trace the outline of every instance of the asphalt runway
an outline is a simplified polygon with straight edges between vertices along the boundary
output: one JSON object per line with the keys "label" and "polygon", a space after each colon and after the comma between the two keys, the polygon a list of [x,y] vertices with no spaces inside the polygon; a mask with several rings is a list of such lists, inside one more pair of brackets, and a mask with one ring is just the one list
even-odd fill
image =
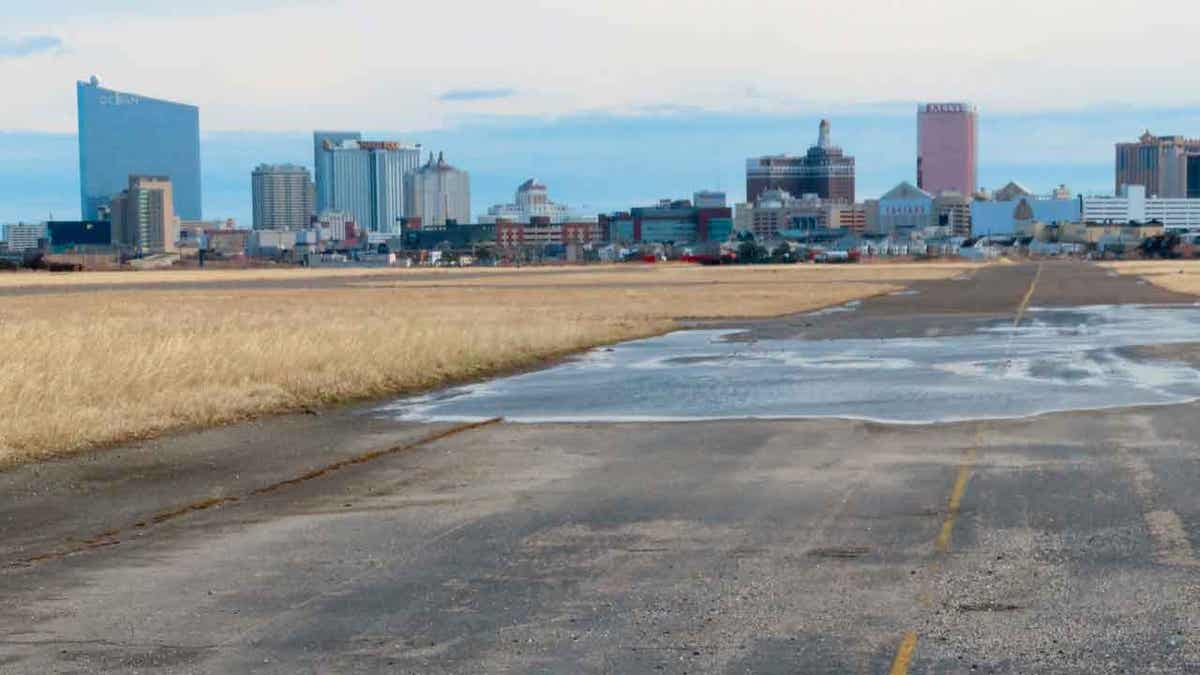
{"label": "asphalt runway", "polygon": [[[0,673],[359,673],[1200,673],[1200,451],[1196,403],[1048,414],[1020,419],[896,425],[843,419],[694,421],[684,423],[414,424],[380,413],[379,405],[229,427],[0,472]],[[1169,293],[1084,263],[992,266],[955,280],[913,284],[911,293],[871,299],[853,310],[727,325],[760,342],[965,336],[1002,321],[1022,326],[1038,308],[1125,304],[1193,305],[1195,298]],[[1128,346],[1129,353],[1161,363],[1196,364],[1196,343]]]}

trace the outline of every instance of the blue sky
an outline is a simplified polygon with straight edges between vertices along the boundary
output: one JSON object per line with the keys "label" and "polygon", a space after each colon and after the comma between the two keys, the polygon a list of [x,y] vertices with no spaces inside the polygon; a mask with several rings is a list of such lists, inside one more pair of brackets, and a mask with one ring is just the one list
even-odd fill
{"label": "blue sky", "polygon": [[465,1],[396,3],[385,0],[215,0],[201,5],[173,0],[46,0],[5,8],[0,34],[0,79],[10,93],[0,113],[0,221],[77,214],[74,81],[97,73],[112,88],[196,104],[202,112],[205,214],[248,219],[249,170],[258,162],[311,162],[309,134],[313,128],[360,129],[372,135],[423,143],[472,173],[474,211],[507,199],[518,182],[533,174],[549,183],[554,199],[600,211],[718,186],[741,198],[745,157],[767,152],[804,152],[822,116],[833,120],[835,140],[858,159],[860,196],[875,196],[913,175],[916,101],[969,100],[983,109],[981,181],[993,187],[1014,178],[1042,191],[1062,182],[1084,192],[1111,190],[1112,144],[1150,130],[1200,136],[1200,93],[1192,85],[1200,60],[1192,38],[1200,27],[1200,3],[1177,0],[1028,0],[855,0],[854,10],[821,0],[610,0],[604,3],[551,0]]}

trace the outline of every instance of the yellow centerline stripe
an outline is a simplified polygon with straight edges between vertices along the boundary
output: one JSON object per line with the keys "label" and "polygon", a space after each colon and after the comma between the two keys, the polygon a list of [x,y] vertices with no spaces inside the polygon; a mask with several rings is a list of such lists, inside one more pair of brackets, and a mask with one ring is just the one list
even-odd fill
{"label": "yellow centerline stripe", "polygon": [[915,652],[917,641],[917,634],[911,631],[906,633],[900,645],[892,664],[889,675],[907,675],[910,663]]}
{"label": "yellow centerline stripe", "polygon": [[[935,542],[935,549],[938,554],[944,554],[949,552],[958,513],[970,479],[978,448],[982,445],[982,431],[977,425],[976,430],[975,446],[965,451],[948,501],[947,513]],[[890,675],[907,675],[910,664],[915,653],[917,638],[916,632],[910,631],[905,634],[898,648],[890,670]],[[1033,279],[1017,307],[1013,323],[1014,327],[1019,327],[1035,292],[1043,270],[1043,263],[1038,263]]]}
{"label": "yellow centerline stripe", "polygon": [[1023,316],[1032,298],[1043,270],[1043,263],[1038,263],[1034,277],[1027,291],[1018,306],[1014,322],[1014,326],[1019,326],[1023,318]]}
{"label": "yellow centerline stripe", "polygon": [[947,514],[935,543],[935,548],[938,553],[944,553],[948,552],[954,527],[961,502],[971,475],[972,466],[974,462],[976,451],[974,447],[965,452],[953,487],[949,498]]}

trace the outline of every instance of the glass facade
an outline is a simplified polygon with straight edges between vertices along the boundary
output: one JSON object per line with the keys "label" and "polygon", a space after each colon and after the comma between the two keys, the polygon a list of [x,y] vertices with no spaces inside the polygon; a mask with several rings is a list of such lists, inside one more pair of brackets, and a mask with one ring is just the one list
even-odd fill
{"label": "glass facade", "polygon": [[696,240],[696,223],[686,219],[670,220],[645,219],[642,223],[641,238],[643,242],[665,243],[669,242],[677,244],[691,243]]}
{"label": "glass facade", "polygon": [[1200,199],[1200,155],[1196,154],[1187,155],[1186,164],[1186,199]]}
{"label": "glass facade", "polygon": [[314,209],[315,214],[320,215],[333,209],[333,169],[334,153],[324,147],[327,141],[332,145],[337,145],[347,141],[360,141],[362,137],[359,132],[336,131],[315,131],[313,135],[314,153],[315,202]]}
{"label": "glass facade", "polygon": [[709,221],[708,241],[723,242],[731,239],[734,225],[732,218],[714,218]]}
{"label": "glass facade", "polygon": [[184,220],[202,220],[199,132],[199,109],[194,106],[170,102],[106,89],[94,81],[77,83],[78,124],[81,200],[81,219],[86,220],[97,219],[99,207],[108,205],[113,197],[128,187],[130,175],[153,175],[170,177],[173,188],[175,213]]}

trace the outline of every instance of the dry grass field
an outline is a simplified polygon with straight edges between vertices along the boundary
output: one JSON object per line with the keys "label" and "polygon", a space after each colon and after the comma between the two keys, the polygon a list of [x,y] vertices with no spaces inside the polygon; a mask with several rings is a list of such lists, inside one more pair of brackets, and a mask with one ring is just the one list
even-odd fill
{"label": "dry grass field", "polygon": [[1175,260],[1153,261],[1126,261],[1103,263],[1101,265],[1122,274],[1139,276],[1151,283],[1167,290],[1195,295],[1200,295],[1200,260]]}
{"label": "dry grass field", "polygon": [[[99,284],[85,291],[0,294],[0,349],[11,356],[0,377],[0,466],[188,428],[220,424],[268,414],[365,398],[402,394],[527,366],[593,346],[669,331],[679,318],[759,317],[798,312],[896,290],[908,281],[956,276],[971,264],[717,268],[670,266],[504,270],[405,270],[365,279],[359,271],[268,271],[278,276],[319,283],[299,288],[263,287],[261,272],[229,271],[7,276],[0,278],[0,287]],[[164,283],[164,289],[124,288],[126,281]],[[172,280],[198,285],[171,289]],[[225,284],[204,290],[207,282]]]}

